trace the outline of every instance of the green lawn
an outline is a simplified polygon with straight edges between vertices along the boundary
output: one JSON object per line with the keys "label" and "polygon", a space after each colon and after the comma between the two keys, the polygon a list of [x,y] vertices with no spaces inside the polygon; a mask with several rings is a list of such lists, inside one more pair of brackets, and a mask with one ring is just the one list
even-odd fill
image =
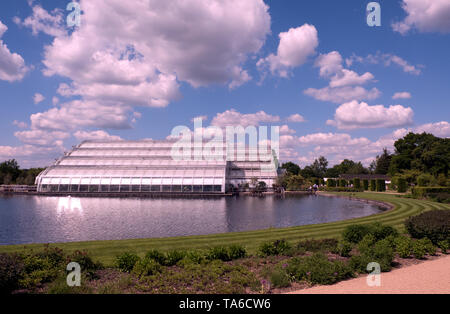
{"label": "green lawn", "polygon": [[[275,229],[276,228],[255,231],[241,232],[198,236],[121,240],[78,242],[60,243],[52,244],[68,251],[81,250],[87,250],[94,259],[100,261],[106,265],[111,265],[116,255],[125,251],[133,251],[142,256],[151,249],[167,250],[172,249],[202,249],[214,246],[238,243],[244,245],[250,253],[254,253],[262,242],[281,239],[285,239],[293,243],[306,238],[320,238],[339,237],[343,229],[349,224],[362,223],[369,223],[377,221],[387,225],[391,225],[403,232],[403,222],[409,216],[418,214],[424,211],[435,209],[450,209],[450,205],[427,201],[407,198],[401,198],[391,194],[377,193],[354,193],[356,197],[391,203],[395,209],[366,217],[330,223]],[[37,250],[43,247],[43,244],[25,245],[0,246],[0,252],[15,252],[30,248]],[[349,195],[349,193],[342,193],[339,195]]]}

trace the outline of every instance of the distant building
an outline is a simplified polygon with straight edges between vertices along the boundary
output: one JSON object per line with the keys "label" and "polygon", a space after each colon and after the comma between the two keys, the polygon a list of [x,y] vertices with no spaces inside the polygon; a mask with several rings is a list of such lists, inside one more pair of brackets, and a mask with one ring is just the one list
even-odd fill
{"label": "distant building", "polygon": [[[144,141],[84,141],[60,158],[51,166],[44,170],[36,179],[37,188],[38,192],[66,193],[120,193],[124,192],[151,193],[224,193],[233,188],[244,185],[255,180],[264,181],[269,188],[277,181],[277,159],[271,148],[267,147],[266,152],[256,151],[246,147],[236,146],[232,149],[211,149],[205,145],[193,146],[191,151],[174,150],[175,140],[158,141],[146,140]],[[204,149],[209,149],[209,153],[205,157]]]}

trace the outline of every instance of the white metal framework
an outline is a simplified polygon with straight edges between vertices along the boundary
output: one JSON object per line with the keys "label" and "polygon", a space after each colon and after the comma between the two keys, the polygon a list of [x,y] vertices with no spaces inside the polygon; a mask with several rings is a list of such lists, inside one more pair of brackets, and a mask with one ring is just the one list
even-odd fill
{"label": "white metal framework", "polygon": [[36,179],[37,188],[38,192],[75,193],[103,192],[116,193],[126,192],[171,193],[224,193],[231,185],[236,186],[250,182],[254,177],[259,181],[265,181],[270,188],[277,178],[277,170],[268,166],[273,165],[273,158],[248,158],[248,148],[245,160],[227,160],[226,152],[219,152],[211,158],[195,158],[194,148],[190,158],[175,158],[172,149],[173,141],[147,141],[85,141],[75,147],[42,172]]}

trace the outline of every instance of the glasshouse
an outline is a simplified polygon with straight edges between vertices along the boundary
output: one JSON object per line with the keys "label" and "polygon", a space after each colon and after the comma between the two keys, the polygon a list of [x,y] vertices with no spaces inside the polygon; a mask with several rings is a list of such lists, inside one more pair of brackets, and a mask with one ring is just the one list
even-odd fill
{"label": "glasshouse", "polygon": [[36,179],[37,188],[38,192],[64,193],[120,193],[124,192],[167,193],[223,193],[239,187],[263,181],[267,187],[272,187],[277,177],[276,157],[269,147],[265,154],[259,153],[252,154],[248,147],[240,148],[235,147],[231,152],[226,150],[210,150],[213,152],[205,155],[202,147],[194,147],[189,153],[182,149],[178,150],[172,148],[175,142],[171,140],[163,141],[145,140],[147,141],[85,141],[74,147],[71,151],[67,152],[52,165],[44,170]]}

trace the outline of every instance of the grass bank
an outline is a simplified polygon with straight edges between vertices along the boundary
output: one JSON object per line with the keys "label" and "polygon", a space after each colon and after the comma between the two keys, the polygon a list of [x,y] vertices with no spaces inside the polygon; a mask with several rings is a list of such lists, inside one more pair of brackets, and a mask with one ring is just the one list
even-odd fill
{"label": "grass bank", "polygon": [[[310,239],[333,238],[339,237],[344,228],[350,224],[378,222],[395,227],[403,231],[403,223],[406,218],[412,215],[416,215],[424,211],[435,209],[450,209],[450,205],[423,200],[419,200],[408,198],[402,198],[395,195],[383,193],[364,193],[351,193],[352,197],[390,203],[395,207],[391,210],[365,217],[330,223],[275,229],[276,228],[254,231],[197,236],[120,240],[57,243],[50,246],[56,246],[68,251],[85,250],[95,259],[106,265],[112,265],[116,255],[128,251],[134,252],[142,256],[151,249],[157,249],[163,251],[171,249],[203,249],[220,245],[239,244],[244,245],[249,253],[255,253],[261,243],[280,239],[284,239],[294,243],[306,238]],[[18,252],[27,249],[42,249],[44,244],[32,244],[27,246],[21,245],[0,246],[0,252]],[[338,193],[342,196],[346,195],[350,197],[350,193]]]}

